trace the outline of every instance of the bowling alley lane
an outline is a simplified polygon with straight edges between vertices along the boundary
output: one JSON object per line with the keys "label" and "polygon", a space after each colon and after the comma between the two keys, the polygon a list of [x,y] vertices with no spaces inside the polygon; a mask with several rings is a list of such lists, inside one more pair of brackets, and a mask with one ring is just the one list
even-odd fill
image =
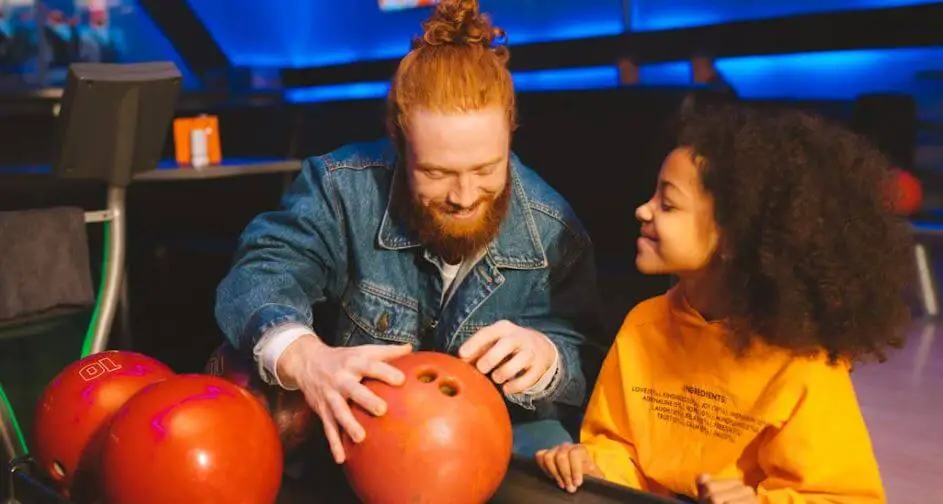
{"label": "bowling alley lane", "polygon": [[940,483],[940,477],[943,473],[943,431],[940,427],[943,413],[943,325],[938,320],[917,320],[910,326],[906,347],[890,355],[888,362],[861,366],[852,375],[862,410],[870,431],[875,452],[881,469],[889,504],[917,504],[943,502],[943,487]]}

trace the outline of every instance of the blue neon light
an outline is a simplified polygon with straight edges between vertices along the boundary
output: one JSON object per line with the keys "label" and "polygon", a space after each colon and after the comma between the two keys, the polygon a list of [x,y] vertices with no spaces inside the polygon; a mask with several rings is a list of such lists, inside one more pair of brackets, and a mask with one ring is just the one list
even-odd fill
{"label": "blue neon light", "polygon": [[[618,85],[618,70],[613,66],[574,68],[512,73],[516,91],[525,92],[572,90],[610,88]],[[366,99],[375,99],[385,97],[389,89],[389,83],[383,81],[320,86],[286,90],[284,96],[287,101],[297,103]]]}
{"label": "blue neon light", "polygon": [[[917,73],[940,68],[943,61],[943,47],[876,50],[857,50],[727,58],[719,59],[715,65],[742,97],[749,99],[824,99],[849,100],[862,93],[888,91],[920,93],[922,84],[917,80]],[[615,67],[591,67],[514,73],[517,92],[612,88],[618,86],[618,74]],[[379,98],[385,96],[389,85],[385,82],[373,82],[302,88],[285,91],[286,100],[293,102],[310,102],[352,99]],[[688,62],[670,62],[643,66],[640,70],[640,84],[645,85],[687,85],[690,81],[690,68]]]}
{"label": "blue neon light", "polygon": [[[197,15],[235,66],[263,66],[292,68],[347,63],[352,61],[400,57],[407,51],[412,37],[421,33],[421,23],[431,13],[428,8],[389,12],[380,10],[377,0],[274,0],[263,2],[244,0],[188,0]],[[619,34],[624,30],[622,0],[481,0],[481,9],[491,14],[494,21],[508,32],[509,44],[517,44]]]}
{"label": "blue neon light", "polygon": [[308,103],[366,99],[376,99],[386,96],[389,90],[389,83],[385,81],[363,82],[345,84],[329,85],[290,89],[286,90],[283,95],[285,100],[292,103]]}
{"label": "blue neon light", "polygon": [[737,21],[763,19],[805,14],[895,7],[924,4],[939,3],[939,0],[762,0],[754,1],[732,0],[631,0],[630,23],[632,31],[663,30],[726,23]]}
{"label": "blue neon light", "polygon": [[[410,39],[420,32],[422,22],[430,12],[429,7],[389,12],[380,10],[377,0],[277,0],[266,2],[243,0],[189,0],[191,6],[235,66],[291,68],[337,64],[402,56],[408,49]],[[481,0],[482,10],[491,14],[496,23],[507,30],[511,45],[612,35],[625,31],[624,3],[630,6],[628,16],[632,30],[642,31],[680,28],[752,19],[761,19],[809,13],[881,8],[934,3],[938,0],[561,0]]]}
{"label": "blue neon light", "polygon": [[521,92],[556,91],[612,88],[617,86],[619,82],[618,70],[615,66],[574,68],[521,72],[512,73],[516,91]]}
{"label": "blue neon light", "polygon": [[[917,72],[939,69],[943,66],[943,47],[874,50],[854,50],[726,58],[717,59],[716,67],[742,97],[753,99],[851,99],[860,94],[880,91],[919,92],[921,86],[917,79]],[[687,62],[670,62],[643,67],[641,73],[642,83],[664,85],[689,83],[689,66]]]}

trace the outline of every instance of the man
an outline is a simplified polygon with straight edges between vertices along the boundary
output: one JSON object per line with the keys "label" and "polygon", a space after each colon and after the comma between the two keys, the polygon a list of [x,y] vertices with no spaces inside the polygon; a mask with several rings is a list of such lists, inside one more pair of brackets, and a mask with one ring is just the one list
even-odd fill
{"label": "man", "polygon": [[[253,351],[265,380],[290,389],[299,388],[320,418],[335,461],[344,462],[341,431],[358,443],[367,435],[351,414],[348,400],[380,416],[388,406],[360,383],[365,377],[400,385],[405,377],[386,361],[418,349],[452,353],[472,364],[500,386],[515,420],[514,451],[525,456],[572,439],[560,422],[560,409],[583,407],[588,385],[583,362],[589,332],[598,328],[594,259],[590,239],[566,202],[510,151],[511,132],[515,122],[515,100],[505,47],[492,47],[495,31],[473,0],[441,2],[425,25],[424,36],[400,64],[390,89],[388,122],[392,140],[349,145],[322,156],[309,159],[278,210],[258,216],[245,230],[232,270],[219,286],[216,313],[220,326],[235,347]],[[315,332],[311,304],[336,303],[341,309],[332,335]]]}

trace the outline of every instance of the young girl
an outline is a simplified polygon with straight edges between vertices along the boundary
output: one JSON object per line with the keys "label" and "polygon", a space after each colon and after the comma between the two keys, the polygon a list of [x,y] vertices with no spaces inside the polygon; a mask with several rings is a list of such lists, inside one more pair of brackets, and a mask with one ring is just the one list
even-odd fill
{"label": "young girl", "polygon": [[883,184],[890,165],[881,154],[850,132],[796,111],[755,111],[735,106],[694,113],[684,120],[677,146],[663,163],[655,196],[635,211],[641,227],[636,264],[646,274],[674,274],[680,281],[664,295],[642,302],[627,315],[603,366],[582,425],[581,444],[559,446],[536,454],[539,465],[563,488],[574,492],[588,475],[649,492],[715,503],[845,503],[884,502],[884,493],[876,460],[849,374],[852,363],[872,357],[883,361],[885,348],[900,345],[908,314],[902,295],[911,273],[909,226],[889,213]]}

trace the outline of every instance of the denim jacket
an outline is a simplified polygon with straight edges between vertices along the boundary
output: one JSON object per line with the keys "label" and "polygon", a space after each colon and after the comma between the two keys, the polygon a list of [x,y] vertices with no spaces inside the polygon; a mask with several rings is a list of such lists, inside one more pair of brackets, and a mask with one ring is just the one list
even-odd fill
{"label": "denim jacket", "polygon": [[266,330],[287,322],[314,326],[312,306],[329,301],[339,306],[334,334],[319,334],[328,344],[353,346],[366,344],[409,343],[416,349],[443,351],[455,355],[462,343],[479,329],[504,319],[545,333],[557,346],[561,363],[551,385],[538,394],[511,394],[505,399],[529,411],[548,402],[578,407],[584,404],[588,384],[582,367],[588,332],[598,330],[596,275],[592,242],[565,200],[512,154],[508,190],[513,191],[504,223],[487,251],[455,290],[450,300],[442,307],[442,281],[433,257],[421,247],[416,235],[393,218],[389,206],[394,171],[398,164],[396,150],[388,140],[351,144],[330,153],[308,159],[277,210],[261,214],[250,223],[242,235],[232,269],[217,289],[216,317],[223,332],[236,348],[251,348]]}

